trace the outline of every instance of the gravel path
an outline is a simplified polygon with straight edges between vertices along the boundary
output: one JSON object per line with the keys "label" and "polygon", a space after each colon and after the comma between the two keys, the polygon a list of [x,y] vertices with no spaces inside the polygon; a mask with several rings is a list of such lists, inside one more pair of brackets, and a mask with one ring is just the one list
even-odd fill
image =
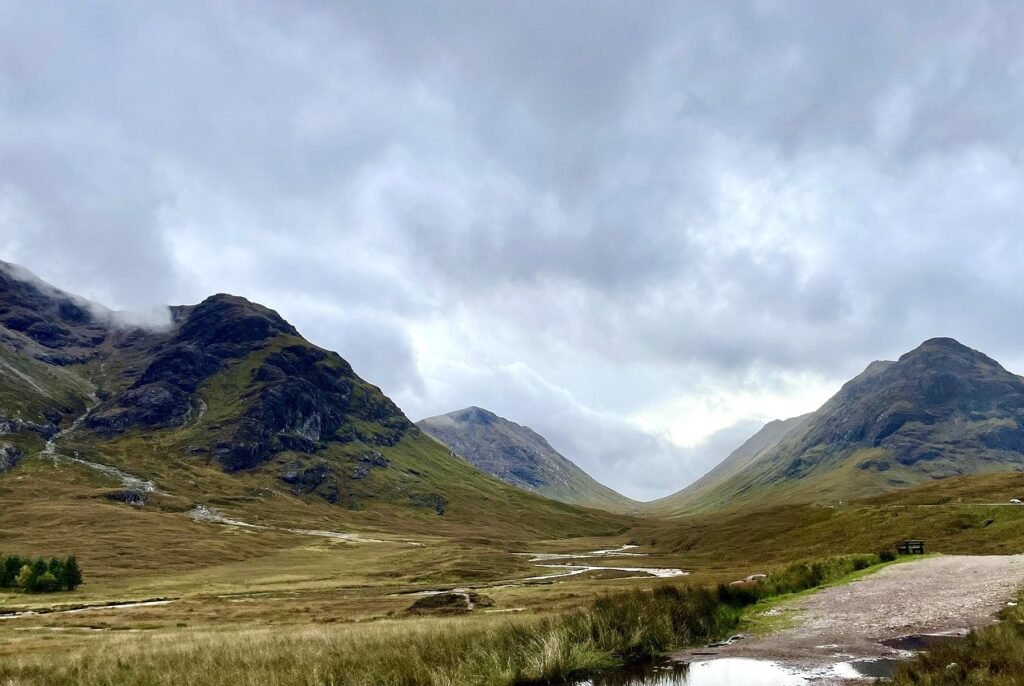
{"label": "gravel path", "polygon": [[[740,641],[711,651],[719,657],[746,657],[767,659],[806,669],[815,669],[852,659],[898,657],[899,651],[880,645],[879,641],[914,634],[960,632],[992,623],[996,612],[1014,598],[1024,582],[1024,555],[1010,556],[943,556],[890,566],[853,583],[824,589],[772,611],[790,616],[793,627],[767,636]],[[689,653],[678,656],[683,659],[709,659]]]}

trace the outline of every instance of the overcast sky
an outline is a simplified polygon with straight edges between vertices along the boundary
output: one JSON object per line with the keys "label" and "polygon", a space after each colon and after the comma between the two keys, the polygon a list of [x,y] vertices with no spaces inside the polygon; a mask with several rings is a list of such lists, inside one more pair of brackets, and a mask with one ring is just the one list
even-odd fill
{"label": "overcast sky", "polygon": [[896,357],[933,335],[953,336],[1024,372],[1024,50],[1024,5],[1016,2],[397,2],[112,2],[0,0],[0,258],[22,264],[56,285],[121,309],[195,302],[216,291],[238,293],[275,308],[315,343],[336,350],[416,419],[476,404],[534,428],[599,480],[635,498],[664,496],[700,476],[767,420],[811,411],[872,360]]}

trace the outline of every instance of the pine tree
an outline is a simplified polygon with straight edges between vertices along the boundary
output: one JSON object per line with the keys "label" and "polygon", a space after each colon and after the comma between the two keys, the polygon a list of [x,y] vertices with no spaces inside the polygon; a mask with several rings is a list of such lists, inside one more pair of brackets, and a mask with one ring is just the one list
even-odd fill
{"label": "pine tree", "polygon": [[9,588],[14,585],[16,577],[17,568],[11,569],[9,565],[10,558],[4,556],[0,556],[0,588]]}
{"label": "pine tree", "polygon": [[75,556],[71,555],[62,563],[62,574],[58,577],[62,587],[69,591],[74,591],[82,582],[82,575]]}

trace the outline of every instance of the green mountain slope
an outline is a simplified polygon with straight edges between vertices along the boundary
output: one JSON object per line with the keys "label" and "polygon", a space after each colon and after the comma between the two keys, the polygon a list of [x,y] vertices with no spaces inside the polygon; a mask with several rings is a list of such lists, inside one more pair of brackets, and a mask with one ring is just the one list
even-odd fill
{"label": "green mountain slope", "polygon": [[740,474],[782,441],[791,432],[812,415],[808,414],[784,420],[775,420],[767,424],[714,468],[700,479],[681,491],[647,504],[644,509],[659,514],[677,514],[693,508],[697,503],[706,504],[707,497],[732,478]]}
{"label": "green mountain slope", "polygon": [[623,521],[608,514],[569,506],[509,487],[458,459],[419,430],[378,388],[361,379],[339,355],[312,345],[274,311],[235,296],[217,294],[194,306],[171,308],[168,324],[155,330],[123,325],[123,317],[49,287],[12,265],[0,263],[0,486],[7,486],[5,505],[28,491],[26,484],[67,478],[87,488],[80,497],[118,506],[127,518],[140,510],[183,514],[202,506],[248,522],[289,526],[351,526],[443,532],[472,524],[481,535],[511,538],[606,532],[620,528]]}
{"label": "green mountain slope", "polygon": [[668,498],[675,512],[719,506],[771,502],[823,502],[865,497],[953,476],[1024,470],[1024,379],[1009,372],[986,355],[945,337],[927,341],[895,362],[876,362],[847,384],[822,407],[785,433],[773,446],[758,453],[743,469]]}
{"label": "green mountain slope", "polygon": [[509,484],[559,501],[617,511],[624,511],[636,508],[639,504],[600,484],[569,460],[560,454],[541,436],[532,430],[477,407],[469,407],[464,409],[422,420],[416,425],[479,469]]}

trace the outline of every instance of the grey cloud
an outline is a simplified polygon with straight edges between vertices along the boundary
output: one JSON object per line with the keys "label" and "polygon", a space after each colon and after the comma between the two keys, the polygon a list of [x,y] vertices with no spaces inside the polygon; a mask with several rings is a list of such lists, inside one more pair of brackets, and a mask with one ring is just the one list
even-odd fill
{"label": "grey cloud", "polygon": [[[566,390],[576,411],[545,428],[611,485],[639,492],[646,467],[678,463],[680,480],[702,459],[625,420],[651,405],[701,394],[790,389],[806,375],[838,383],[874,358],[893,357],[932,335],[960,336],[1000,359],[1024,359],[1018,266],[1023,258],[1024,57],[1017,48],[1024,10],[1009,3],[776,3],[564,2],[544,4],[441,2],[403,7],[379,2],[183,3],[165,6],[0,0],[0,251],[61,286],[119,309],[198,300],[213,291],[233,291],[268,302],[322,345],[335,348],[416,415],[435,414],[477,402],[517,419],[553,388]],[[524,394],[509,375],[445,377],[430,357],[450,356],[485,370],[523,363],[549,385]],[[604,423],[617,428],[606,442],[589,440]]]}

